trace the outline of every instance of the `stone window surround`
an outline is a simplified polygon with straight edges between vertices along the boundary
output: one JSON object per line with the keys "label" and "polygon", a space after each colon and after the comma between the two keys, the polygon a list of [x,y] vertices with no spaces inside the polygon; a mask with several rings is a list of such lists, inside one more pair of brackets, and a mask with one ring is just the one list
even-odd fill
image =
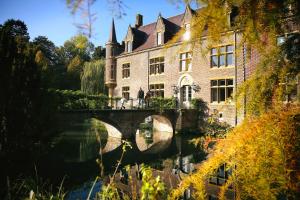
{"label": "stone window surround", "polygon": [[116,80],[116,66],[115,65],[111,65],[110,78],[110,80]]}
{"label": "stone window surround", "polygon": [[162,83],[150,83],[149,85],[149,89],[151,93],[151,96],[154,97],[163,97],[164,99],[164,91],[165,87],[163,86],[166,84]]}
{"label": "stone window surround", "polygon": [[[231,43],[227,43],[229,44],[224,44],[213,47],[210,50],[210,68],[213,69],[234,67],[234,61],[235,57],[234,52],[234,45]],[[220,62],[221,55],[222,56],[224,56],[224,64],[221,65]],[[228,64],[228,56],[231,55],[232,57],[231,62],[232,63]],[[217,58],[216,65],[213,65],[213,59],[214,57]],[[230,51],[229,49],[228,51],[228,47],[231,47]],[[224,50],[221,49],[224,48]]]}
{"label": "stone window surround", "polygon": [[122,89],[122,97],[123,97],[128,100],[130,97],[130,87],[128,86],[123,86]]}
{"label": "stone window surround", "polygon": [[122,79],[129,79],[130,77],[130,63],[123,63],[122,66]]}
{"label": "stone window surround", "polygon": [[[214,105],[215,104],[221,104],[228,103],[232,103],[232,101],[227,102],[230,97],[232,96],[234,89],[234,78],[230,77],[226,78],[222,78],[214,79],[210,79],[210,94],[211,98],[210,103]],[[219,83],[224,80],[224,84]],[[224,98],[220,97],[221,95],[223,96],[224,93]],[[214,96],[214,92],[216,96],[215,98]],[[213,99],[216,98],[216,100]],[[223,89],[225,90],[220,90]],[[217,82],[214,82],[215,81]],[[223,91],[223,94],[222,93]]]}
{"label": "stone window surround", "polygon": [[152,76],[158,75],[162,75],[164,74],[165,64],[165,58],[164,56],[160,56],[158,57],[150,58],[149,61],[149,75]]}
{"label": "stone window surround", "polygon": [[[179,72],[191,72],[192,70],[192,52],[190,51],[185,51],[187,52],[183,52],[179,54],[179,61],[180,59],[179,63],[180,61],[179,66]],[[184,60],[185,64],[184,69],[185,67],[184,71],[183,68],[182,64]],[[185,55],[185,58],[182,58],[182,55]]]}

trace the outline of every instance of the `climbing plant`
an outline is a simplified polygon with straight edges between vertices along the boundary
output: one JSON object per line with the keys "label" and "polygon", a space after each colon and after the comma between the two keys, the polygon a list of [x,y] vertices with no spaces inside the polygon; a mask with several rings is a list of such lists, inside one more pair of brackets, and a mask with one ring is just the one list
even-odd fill
{"label": "climbing plant", "polygon": [[300,137],[299,133],[300,127],[300,107],[293,107],[285,108],[280,111],[274,112],[274,111],[266,113],[259,117],[248,118],[242,124],[231,131],[226,138],[217,143],[213,152],[209,158],[200,167],[197,172],[184,179],[179,188],[171,192],[170,199],[179,199],[182,195],[185,189],[191,186],[195,189],[193,194],[195,199],[206,199],[206,189],[205,185],[211,175],[213,175],[222,164],[226,163],[227,169],[232,169],[232,174],[221,188],[219,195],[219,199],[224,199],[225,192],[232,185],[235,191],[237,199],[277,199],[280,197],[288,199],[295,199],[299,194],[299,169],[296,167],[299,166],[300,144]]}

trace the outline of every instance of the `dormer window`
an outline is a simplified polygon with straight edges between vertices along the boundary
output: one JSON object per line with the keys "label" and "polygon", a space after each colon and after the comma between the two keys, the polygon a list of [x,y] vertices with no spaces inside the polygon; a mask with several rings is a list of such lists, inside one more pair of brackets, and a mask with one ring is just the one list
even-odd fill
{"label": "dormer window", "polygon": [[158,46],[162,44],[162,36],[161,32],[158,32],[157,35],[157,44]]}
{"label": "dormer window", "polygon": [[127,51],[128,53],[132,52],[132,43],[133,42],[129,41],[127,43]]}
{"label": "dormer window", "polygon": [[188,22],[186,25],[185,23],[185,28],[186,32],[189,32],[190,30],[190,24]]}
{"label": "dormer window", "polygon": [[185,26],[185,32],[183,36],[184,41],[188,41],[190,39],[191,35],[190,28],[190,24],[189,23],[185,24],[184,28]]}

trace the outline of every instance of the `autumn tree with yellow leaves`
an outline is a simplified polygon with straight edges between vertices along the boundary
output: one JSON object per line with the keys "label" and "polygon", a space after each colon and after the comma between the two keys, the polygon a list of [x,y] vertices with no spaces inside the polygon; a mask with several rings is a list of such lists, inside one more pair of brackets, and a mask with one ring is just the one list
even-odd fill
{"label": "autumn tree with yellow leaves", "polygon": [[[196,172],[183,180],[180,186],[170,194],[169,199],[179,199],[187,188],[193,188],[193,198],[198,199],[207,199],[206,187],[209,177],[215,174],[220,166],[226,163],[226,170],[231,170],[232,172],[225,184],[221,187],[218,195],[220,199],[226,199],[226,191],[233,189],[236,199],[296,199],[300,194],[300,174],[299,170],[300,144],[300,118],[299,95],[295,97],[300,70],[300,58],[299,9],[299,3],[294,0],[204,0],[196,2],[204,6],[197,13],[192,22],[191,26],[193,43],[202,42],[201,36],[205,33],[208,46],[218,44],[227,32],[231,32],[242,35],[242,39],[238,45],[237,51],[242,49],[247,50],[249,59],[253,50],[259,55],[259,60],[251,76],[240,86],[236,90],[236,102],[238,106],[246,103],[246,118],[243,123],[229,132],[225,138],[216,144],[213,151],[207,160],[203,162]],[[180,33],[177,37],[181,37]]]}

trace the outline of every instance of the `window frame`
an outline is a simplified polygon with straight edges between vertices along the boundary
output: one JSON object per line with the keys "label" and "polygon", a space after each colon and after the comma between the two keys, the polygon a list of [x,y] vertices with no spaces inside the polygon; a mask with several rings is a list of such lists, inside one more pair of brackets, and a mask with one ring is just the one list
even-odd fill
{"label": "window frame", "polygon": [[153,84],[149,84],[149,89],[152,97],[160,97],[164,98],[164,83],[151,83]]}
{"label": "window frame", "polygon": [[[232,44],[225,44],[227,45],[223,45],[211,48],[210,53],[210,68],[221,68],[234,66],[234,59],[235,61],[234,52],[234,45]],[[213,60],[215,60],[216,64],[214,64]],[[222,61],[221,58],[225,59]],[[232,60],[231,61],[229,64],[229,60]],[[222,62],[222,66],[221,63]],[[230,58],[231,56],[231,59]],[[214,59],[215,58],[217,59]]]}
{"label": "window frame", "polygon": [[122,79],[126,79],[130,78],[130,63],[126,63],[122,64]]}
{"label": "window frame", "polygon": [[127,100],[129,100],[130,96],[130,87],[128,86],[122,86],[122,97],[126,99]]}
{"label": "window frame", "polygon": [[132,41],[127,41],[127,45],[126,43],[127,49],[127,53],[131,53],[132,51]]}
{"label": "window frame", "polygon": [[[226,102],[229,98],[231,98],[234,91],[234,79],[232,78],[225,78],[221,79],[214,79],[210,80],[210,84],[211,92],[210,91],[211,98],[210,102],[213,103],[222,103]],[[224,95],[224,99],[223,97]]]}
{"label": "window frame", "polygon": [[110,78],[112,80],[116,80],[116,66],[115,65],[111,65]]}
{"label": "window frame", "polygon": [[157,46],[163,45],[162,44],[162,32],[157,32],[156,38],[157,40]]}
{"label": "window frame", "polygon": [[165,67],[164,62],[165,64],[165,60],[164,56],[159,57],[151,58],[149,60],[149,75],[151,76],[156,75],[160,75],[164,74],[164,69]]}
{"label": "window frame", "polygon": [[[179,58],[180,61],[179,66],[179,72],[184,72],[191,71],[192,69],[192,53],[191,51],[187,51],[189,52],[180,53]],[[185,55],[185,58],[182,58],[183,55]],[[185,63],[183,67],[183,62]]]}

